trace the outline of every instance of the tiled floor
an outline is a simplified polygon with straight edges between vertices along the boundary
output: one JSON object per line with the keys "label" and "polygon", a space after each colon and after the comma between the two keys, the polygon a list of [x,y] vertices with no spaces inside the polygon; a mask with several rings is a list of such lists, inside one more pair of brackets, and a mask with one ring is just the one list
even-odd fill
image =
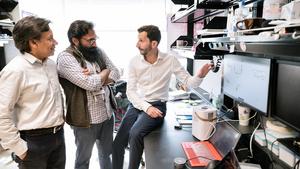
{"label": "tiled floor", "polygon": [[[74,167],[75,156],[76,148],[74,141],[74,137],[73,133],[71,129],[68,125],[65,125],[64,129],[65,129],[66,148],[67,156],[66,165],[66,169],[73,169]],[[4,151],[0,152],[0,169],[18,169],[17,164],[11,160],[10,153],[9,151]],[[98,159],[97,154],[97,149],[95,145],[93,151],[92,156],[90,162],[90,169],[95,169],[100,168]],[[126,151],[125,156],[124,169],[127,169],[128,165],[128,151]],[[140,167],[140,169],[145,169],[145,167]]]}

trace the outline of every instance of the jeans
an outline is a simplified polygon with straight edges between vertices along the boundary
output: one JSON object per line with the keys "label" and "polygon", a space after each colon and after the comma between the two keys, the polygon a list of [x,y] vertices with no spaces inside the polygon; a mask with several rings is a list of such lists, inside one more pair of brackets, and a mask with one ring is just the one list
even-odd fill
{"label": "jeans", "polygon": [[[123,169],[123,165],[125,149],[129,143],[130,146],[129,163],[128,169],[138,169],[141,159],[144,147],[144,143],[143,138],[152,131],[162,124],[164,118],[153,118],[148,115],[144,111],[134,108],[132,104],[130,104],[121,124],[113,143],[112,162],[113,160],[113,169]],[[155,107],[159,109],[163,113],[163,117],[165,117],[166,107],[166,102],[157,101],[155,102],[151,102],[150,104]]]}
{"label": "jeans", "polygon": [[28,150],[25,159],[21,160],[20,159],[16,161],[18,164],[19,169],[64,169],[65,167],[66,156],[65,147],[64,132],[62,128],[61,130],[54,134],[49,134],[34,136],[23,134],[21,134],[21,138],[27,142]]}
{"label": "jeans", "polygon": [[77,148],[76,152],[75,169],[88,169],[93,147],[95,142],[98,150],[98,156],[101,169],[111,169],[112,164],[111,163],[110,155],[112,150],[113,134],[113,127],[114,119],[112,116],[111,119],[105,121],[99,124],[91,124],[90,128],[72,127],[74,132],[75,137],[75,141]]}

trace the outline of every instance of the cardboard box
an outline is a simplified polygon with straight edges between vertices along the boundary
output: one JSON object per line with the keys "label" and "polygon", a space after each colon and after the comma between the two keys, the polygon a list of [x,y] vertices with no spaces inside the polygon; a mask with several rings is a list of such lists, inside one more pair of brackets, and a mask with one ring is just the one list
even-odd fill
{"label": "cardboard box", "polygon": [[279,159],[280,159],[286,163],[291,167],[295,167],[294,166],[296,162],[296,158],[293,152],[283,145],[279,143]]}
{"label": "cardboard box", "polygon": [[300,0],[296,0],[294,1],[293,1],[283,6],[282,5],[281,15],[281,19],[285,19],[289,21],[296,19],[300,19]]}

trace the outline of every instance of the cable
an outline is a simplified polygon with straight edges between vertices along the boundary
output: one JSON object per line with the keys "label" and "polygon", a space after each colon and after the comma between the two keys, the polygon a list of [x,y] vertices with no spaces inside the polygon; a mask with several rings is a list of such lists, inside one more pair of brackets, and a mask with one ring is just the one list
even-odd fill
{"label": "cable", "polygon": [[299,33],[296,31],[292,34],[292,38],[295,39],[299,39],[300,37]]}
{"label": "cable", "polygon": [[218,119],[216,120],[220,119],[226,115],[227,113],[232,112],[234,111],[232,109],[236,106],[234,106],[231,108],[230,109],[223,104],[222,104],[220,109],[217,110],[222,111],[222,107],[223,107],[227,110],[224,111],[227,111],[220,116],[216,118]]}
{"label": "cable", "polygon": [[[250,138],[249,148],[250,150],[251,157],[249,158],[253,158],[253,154],[252,145],[254,135],[256,131],[259,127],[261,123],[259,121],[259,124],[257,126],[254,130]],[[257,113],[257,112],[256,111],[256,113]]]}
{"label": "cable", "polygon": [[[212,132],[208,137],[208,138],[204,140],[206,140],[210,139],[210,136],[211,138],[216,131],[216,126],[212,123],[210,122],[209,124],[213,127],[213,131]],[[209,130],[208,129],[208,131],[209,131]]]}
{"label": "cable", "polygon": [[222,56],[216,56],[217,58],[215,65],[214,63],[214,59],[211,60],[211,63],[214,64],[213,69],[212,67],[212,72],[216,73],[217,72],[218,72],[221,65]]}
{"label": "cable", "polygon": [[[237,120],[229,119],[227,120],[225,120],[217,121],[217,123],[231,121],[236,121],[237,122],[241,120]],[[245,120],[250,120],[256,116],[257,114],[257,112],[255,112],[255,114],[251,117]]]}
{"label": "cable", "polygon": [[206,159],[211,161],[215,159],[213,159],[203,156],[197,156],[186,160],[185,165],[187,169],[191,169],[193,167],[189,165],[188,162],[194,159],[201,158]]}
{"label": "cable", "polygon": [[[272,152],[268,151],[266,151],[267,154],[269,158],[272,165],[272,169],[274,168],[273,159]],[[268,145],[268,143],[266,134],[266,130],[264,125],[260,126],[262,127],[263,131],[266,144],[267,147]],[[262,116],[260,116],[260,121],[263,125],[264,124],[263,121]]]}
{"label": "cable", "polygon": [[[274,143],[278,141],[277,139],[275,140],[271,143],[271,158],[273,159],[273,150]],[[272,159],[272,164],[271,162],[272,166],[272,169],[274,168],[273,161]]]}
{"label": "cable", "polygon": [[294,169],[299,169],[300,158],[295,164],[293,168]]}

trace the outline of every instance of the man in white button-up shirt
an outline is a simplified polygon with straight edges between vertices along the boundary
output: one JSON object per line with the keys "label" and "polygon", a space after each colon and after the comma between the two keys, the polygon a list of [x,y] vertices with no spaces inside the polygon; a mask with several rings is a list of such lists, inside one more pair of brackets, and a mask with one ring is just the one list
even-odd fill
{"label": "man in white button-up shirt", "polygon": [[30,16],[22,19],[16,24],[13,30],[13,37],[16,47],[20,50],[21,54],[8,63],[0,73],[0,137],[2,146],[6,149],[10,149],[13,153],[13,159],[17,162],[20,169],[65,169],[65,147],[64,136],[62,126],[64,122],[63,113],[62,94],[60,90],[60,85],[58,79],[55,62],[47,57],[53,55],[57,42],[53,37],[53,33],[49,26],[50,21],[41,18]]}
{"label": "man in white button-up shirt", "polygon": [[157,48],[161,38],[161,35],[158,27],[152,25],[148,25],[138,28],[138,41],[136,46],[139,50],[141,55],[134,57],[131,61],[129,67],[129,71],[127,87],[127,94],[128,98],[131,103],[122,122],[114,141],[113,148],[113,169],[123,169],[124,152],[129,140],[130,149],[129,169],[138,169],[144,147],[143,138],[157,127],[162,124],[166,111],[166,102],[168,98],[168,89],[172,73],[184,84],[190,87],[198,87],[211,68],[213,64],[205,64],[198,72],[195,76],[191,76],[180,64],[176,57],[160,52]]}

